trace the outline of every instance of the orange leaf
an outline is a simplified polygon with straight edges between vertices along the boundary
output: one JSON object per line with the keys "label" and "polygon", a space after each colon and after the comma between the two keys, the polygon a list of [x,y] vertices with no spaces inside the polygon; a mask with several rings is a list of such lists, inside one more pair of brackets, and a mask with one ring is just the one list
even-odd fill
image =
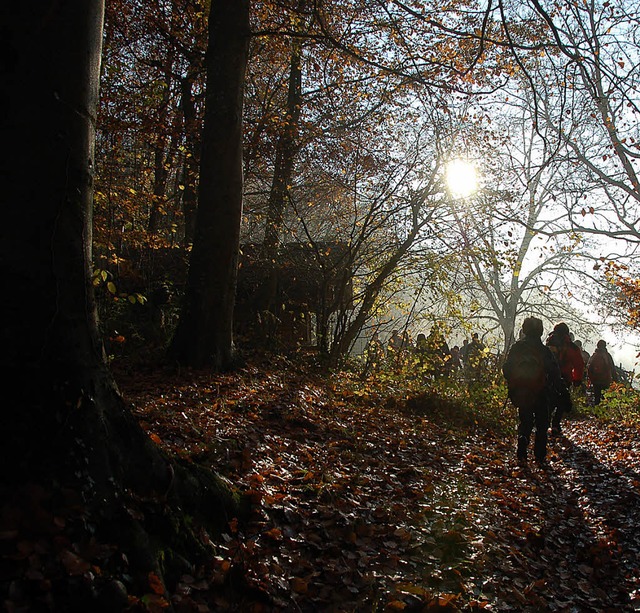
{"label": "orange leaf", "polygon": [[89,570],[91,567],[90,563],[69,550],[66,550],[60,553],[60,559],[67,572],[71,575],[81,575]]}
{"label": "orange leaf", "polygon": [[165,592],[165,588],[161,579],[153,572],[149,572],[148,577],[149,585],[152,591],[156,594],[162,595]]}
{"label": "orange leaf", "polygon": [[278,528],[272,528],[264,533],[265,535],[275,541],[278,541],[282,539],[282,531]]}

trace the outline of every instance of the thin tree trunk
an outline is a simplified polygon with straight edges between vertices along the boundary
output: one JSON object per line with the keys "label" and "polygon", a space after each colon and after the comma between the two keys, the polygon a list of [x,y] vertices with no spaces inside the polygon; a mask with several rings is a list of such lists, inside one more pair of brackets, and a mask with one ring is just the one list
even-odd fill
{"label": "thin tree trunk", "polygon": [[182,364],[198,367],[209,366],[221,370],[231,367],[234,361],[233,325],[243,190],[242,147],[242,124],[244,80],[248,54],[249,32],[249,0],[212,0],[209,20],[209,45],[207,53],[207,83],[196,229],[190,263],[184,306],[169,355]]}
{"label": "thin tree trunk", "polygon": [[197,131],[196,109],[193,98],[192,83],[189,77],[181,79],[181,106],[184,118],[186,153],[184,162],[183,177],[184,190],[182,202],[185,229],[184,240],[184,246],[192,245],[194,239],[197,204],[197,194],[196,185],[199,161]]}
{"label": "thin tree trunk", "polygon": [[295,39],[292,43],[286,114],[284,122],[284,127],[277,144],[274,174],[268,205],[263,251],[267,261],[275,261],[281,237],[285,211],[287,207],[288,195],[293,175],[295,157],[297,150],[296,144],[302,100],[301,44]]}
{"label": "thin tree trunk", "polygon": [[267,208],[267,216],[261,258],[265,262],[268,273],[258,297],[259,309],[264,315],[262,325],[265,342],[269,345],[274,342],[277,331],[278,312],[280,308],[278,297],[279,258],[278,253],[293,174],[294,164],[297,148],[296,144],[302,99],[301,88],[302,75],[301,70],[301,46],[298,40],[292,40],[286,113],[283,129],[277,144],[273,178]]}

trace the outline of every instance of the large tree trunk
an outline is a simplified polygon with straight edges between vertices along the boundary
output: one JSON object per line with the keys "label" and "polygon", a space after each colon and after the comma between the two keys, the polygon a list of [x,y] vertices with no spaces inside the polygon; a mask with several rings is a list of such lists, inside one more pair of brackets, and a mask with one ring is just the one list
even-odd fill
{"label": "large tree trunk", "polygon": [[[0,314],[2,323],[0,369],[4,380],[0,442],[0,498],[7,504],[10,492],[30,481],[49,491],[75,492],[78,505],[97,528],[92,538],[109,538],[136,561],[135,573],[159,572],[159,550],[152,551],[150,540],[129,538],[147,530],[140,518],[126,514],[136,499],[162,500],[193,509],[206,499],[212,519],[222,522],[237,510],[236,501],[212,475],[199,474],[199,482],[184,468],[171,462],[150,440],[127,409],[104,362],[91,281],[91,212],[94,164],[94,137],[100,64],[103,0],[63,0],[57,3],[24,1],[2,8],[2,108],[0,132],[3,144],[0,165],[4,220],[0,237],[0,271],[4,286]],[[57,610],[97,610],[92,604],[64,603]]]}
{"label": "large tree trunk", "polygon": [[209,43],[206,60],[207,72],[204,129],[201,158],[198,211],[184,306],[169,354],[180,363],[196,367],[209,366],[219,370],[229,368],[234,362],[233,325],[243,190],[242,147],[243,92],[249,40],[249,0],[212,0],[209,20]]}
{"label": "large tree trunk", "polygon": [[[1,75],[4,88],[3,102],[8,108],[2,112],[2,161],[1,165],[4,222],[0,242],[2,275],[5,288],[2,303],[2,372],[16,383],[22,383],[30,408],[50,404],[52,386],[59,386],[57,392],[66,394],[78,409],[84,411],[96,393],[96,381],[105,381],[101,344],[98,339],[96,313],[90,279],[91,211],[94,164],[94,134],[100,63],[103,2],[76,0],[56,4],[25,2],[12,7],[12,14],[3,19],[3,27],[11,26],[8,50],[2,49],[8,73]],[[38,426],[23,406],[19,411],[19,420]],[[63,405],[56,410],[65,412]]]}

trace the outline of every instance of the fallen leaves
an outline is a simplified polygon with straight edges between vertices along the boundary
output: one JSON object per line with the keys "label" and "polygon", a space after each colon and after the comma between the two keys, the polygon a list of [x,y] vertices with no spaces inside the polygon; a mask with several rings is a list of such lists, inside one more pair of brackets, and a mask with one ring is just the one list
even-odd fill
{"label": "fallen leaves", "polygon": [[[612,428],[603,432],[597,422],[577,421],[567,425],[568,437],[551,442],[551,469],[523,469],[514,463],[512,438],[468,425],[457,408],[431,400],[428,419],[419,408],[422,400],[401,394],[391,403],[383,390],[360,390],[345,376],[328,380],[302,373],[289,365],[288,369],[247,370],[242,376],[193,377],[182,386],[180,381],[151,381],[127,390],[146,426],[173,452],[207,463],[247,490],[257,509],[253,523],[243,531],[230,535],[226,553],[227,570],[241,555],[248,580],[266,590],[276,604],[294,601],[301,610],[357,610],[382,607],[388,611],[419,610],[558,610],[587,607],[594,602],[623,610],[640,587],[632,556],[640,553],[637,513],[621,507],[638,497],[638,432]],[[456,416],[456,426],[447,426],[446,412]],[[409,410],[399,410],[405,396]],[[617,507],[615,519],[611,517],[611,504]]]}
{"label": "fallen leaves", "polygon": [[[164,373],[121,380],[121,387],[153,441],[178,456],[210,466],[240,487],[253,505],[252,521],[243,525],[231,517],[222,538],[201,537],[204,545],[214,550],[206,572],[197,576],[186,574],[169,586],[155,573],[148,574],[146,594],[130,598],[130,606],[162,611],[170,605],[177,610],[232,610],[240,600],[244,610],[419,611],[500,611],[629,610],[640,601],[640,490],[640,439],[637,430],[574,418],[565,426],[566,437],[551,440],[549,469],[519,467],[514,461],[513,436],[480,429],[471,423],[453,426],[446,420],[450,406],[430,410],[428,417],[418,410],[398,410],[404,401],[386,402],[383,389],[357,393],[347,375],[317,377],[289,366],[285,368],[253,368],[234,374],[193,373],[173,378]],[[48,512],[46,494],[37,489],[27,492],[29,513],[4,522],[0,535],[3,557],[23,566],[26,579],[47,589],[44,546],[37,537],[23,538],[26,523],[30,534],[47,533],[57,540],[58,573],[73,579],[97,572],[118,553],[96,542],[80,545],[62,536],[67,527],[64,516]]]}

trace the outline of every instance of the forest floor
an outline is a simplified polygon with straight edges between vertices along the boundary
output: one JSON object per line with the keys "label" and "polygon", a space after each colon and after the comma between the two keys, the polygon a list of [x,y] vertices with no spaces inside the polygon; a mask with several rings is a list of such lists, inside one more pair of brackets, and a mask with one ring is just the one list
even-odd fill
{"label": "forest floor", "polygon": [[227,532],[215,541],[216,554],[209,568],[183,577],[170,597],[176,610],[306,611],[629,611],[640,610],[640,435],[637,428],[574,413],[565,422],[563,436],[550,440],[548,467],[517,465],[514,452],[515,417],[510,406],[504,409],[505,428],[497,428],[465,414],[460,408],[426,394],[413,396],[388,384],[370,387],[343,374],[315,375],[292,364],[249,367],[232,374],[181,373],[124,374],[119,377],[121,390],[150,436],[172,453],[212,467],[249,495],[256,505],[249,524],[241,526],[232,518]]}
{"label": "forest floor", "polygon": [[214,535],[194,527],[194,531],[213,552],[207,561],[164,584],[160,576],[149,572],[147,588],[136,594],[130,572],[136,564],[114,545],[95,539],[74,491],[63,491],[66,511],[54,510],[46,487],[27,484],[11,500],[0,490],[0,608],[11,612],[58,611],[96,611],[91,608],[65,608],[70,592],[86,591],[86,602],[93,602],[95,587],[102,585],[121,606],[112,608],[103,598],[101,611],[160,612],[171,606],[176,613],[216,611],[267,612],[367,612],[422,611],[623,612],[640,610],[640,433],[638,427],[592,417],[578,409],[565,422],[563,436],[551,439],[547,467],[519,466],[515,460],[515,413],[499,385],[481,385],[472,404],[459,402],[464,380],[438,389],[405,383],[383,374],[365,379],[348,372],[327,372],[305,366],[303,360],[253,363],[228,374],[143,368],[114,371],[124,399],[151,438],[173,456],[213,468],[254,503],[250,518],[242,523],[230,516],[225,532]]}

